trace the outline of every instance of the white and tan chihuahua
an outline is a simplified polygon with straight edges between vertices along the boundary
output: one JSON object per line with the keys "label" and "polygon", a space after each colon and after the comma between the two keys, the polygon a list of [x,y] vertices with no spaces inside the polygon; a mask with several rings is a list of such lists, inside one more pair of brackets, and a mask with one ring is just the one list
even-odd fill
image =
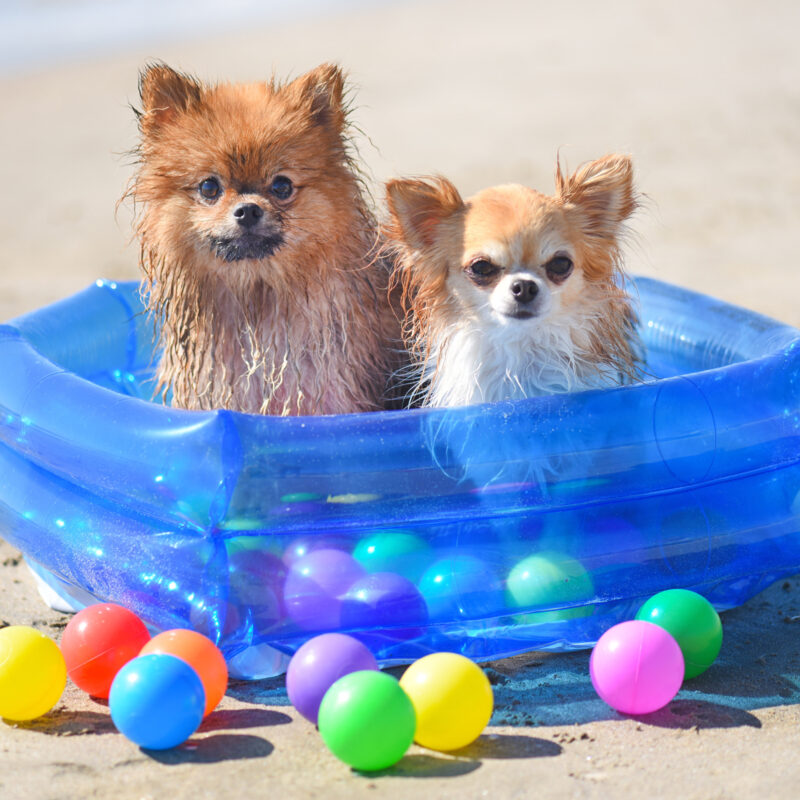
{"label": "white and tan chihuahua", "polygon": [[465,202],[451,183],[442,177],[388,181],[386,188],[389,217],[384,234],[396,260],[396,276],[402,284],[406,310],[405,341],[416,362],[412,400],[428,406],[455,406],[617,385],[635,380],[639,374],[639,345],[631,299],[622,285],[621,245],[627,220],[638,206],[630,157],[611,155],[587,164],[566,178],[557,166],[555,196],[550,197],[518,184],[487,188]]}

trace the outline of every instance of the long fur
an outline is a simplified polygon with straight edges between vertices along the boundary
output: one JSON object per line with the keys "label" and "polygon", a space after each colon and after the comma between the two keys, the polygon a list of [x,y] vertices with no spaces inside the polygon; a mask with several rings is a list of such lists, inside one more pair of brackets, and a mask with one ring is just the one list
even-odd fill
{"label": "long fur", "polygon": [[[353,157],[343,74],[336,66],[324,65],[288,83],[224,84],[209,86],[158,63],[145,70],[139,83],[143,109],[137,112],[142,139],[135,156],[139,166],[128,195],[134,202],[144,278],[143,291],[156,326],[161,356],[157,369],[158,391],[171,394],[173,405],[193,409],[227,408],[254,413],[285,415],[349,413],[379,409],[385,405],[388,378],[396,366],[400,327],[387,295],[389,269],[377,253],[376,225],[366,201],[363,182]],[[196,187],[207,175],[221,175],[235,197],[263,204],[282,244],[264,258],[245,258],[230,264],[216,253],[211,241],[231,221],[227,195],[214,207],[198,201]],[[273,207],[266,186],[275,173],[288,173],[298,187],[296,203]]]}
{"label": "long fur", "polygon": [[613,386],[628,382],[631,328],[622,314],[608,315],[608,300],[603,291],[588,299],[578,313],[561,315],[558,319],[537,325],[535,333],[512,326],[484,326],[477,317],[445,325],[427,327],[420,345],[425,354],[416,386],[428,406],[459,406]]}
{"label": "long fur", "polygon": [[[641,348],[635,328],[636,316],[624,285],[621,248],[625,233],[624,223],[636,207],[630,160],[617,155],[586,165],[568,178],[557,168],[557,195],[551,199],[523,187],[496,187],[464,202],[450,182],[440,177],[391,181],[387,185],[388,219],[384,227],[387,245],[397,265],[395,280],[400,284],[406,313],[403,334],[414,362],[402,375],[410,403],[432,406],[466,405],[618,385],[636,380],[641,374]],[[498,316],[489,304],[489,295],[470,289],[463,273],[464,252],[472,238],[503,241],[509,251],[517,247],[516,238],[530,237],[534,227],[536,241],[546,241],[558,227],[561,238],[569,240],[576,263],[570,297],[551,312],[522,322]],[[519,229],[507,220],[522,206]],[[527,265],[531,271],[541,268],[538,264]],[[555,286],[553,297],[563,290]]]}

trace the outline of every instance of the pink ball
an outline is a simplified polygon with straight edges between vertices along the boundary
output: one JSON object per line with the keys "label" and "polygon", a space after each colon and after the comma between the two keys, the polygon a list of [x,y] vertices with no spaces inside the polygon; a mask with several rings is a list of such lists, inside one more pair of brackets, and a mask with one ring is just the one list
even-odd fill
{"label": "pink ball", "polygon": [[634,620],[621,623],[608,630],[597,642],[590,659],[590,674],[593,685],[599,696],[610,706],[621,713],[636,715],[650,713],[663,707],[673,699],[683,683],[685,666],[681,650],[675,639],[664,629],[650,622]]}

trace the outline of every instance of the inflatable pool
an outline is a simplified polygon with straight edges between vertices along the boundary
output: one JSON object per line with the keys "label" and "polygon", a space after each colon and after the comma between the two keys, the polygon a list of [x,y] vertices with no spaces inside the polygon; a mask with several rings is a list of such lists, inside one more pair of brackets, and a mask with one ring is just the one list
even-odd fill
{"label": "inflatable pool", "polygon": [[532,650],[588,647],[612,624],[633,616],[643,599],[665,588],[684,587],[700,591],[720,609],[739,604],[776,579],[800,570],[800,331],[718,301],[648,279],[635,280],[650,378],[638,386],[447,410],[419,410],[314,418],[270,418],[227,412],[187,412],[152,403],[152,334],[134,285],[100,281],[81,293],[0,327],[0,534],[23,551],[32,568],[61,596],[78,606],[98,600],[119,602],[138,612],[153,628],[192,627],[220,642],[234,675],[253,678],[279,673],[299,644],[322,630],[352,631],[368,642],[382,664],[404,663],[433,650],[453,650],[481,660]]}

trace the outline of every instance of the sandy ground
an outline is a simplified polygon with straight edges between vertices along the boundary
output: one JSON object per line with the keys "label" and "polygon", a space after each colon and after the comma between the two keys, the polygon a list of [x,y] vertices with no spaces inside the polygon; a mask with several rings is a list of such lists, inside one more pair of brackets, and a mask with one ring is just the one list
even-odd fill
{"label": "sandy ground", "polygon": [[[135,52],[0,81],[0,320],[12,317],[81,288],[98,277],[135,278],[136,248],[129,245],[130,210],[114,209],[131,171],[124,153],[133,145],[137,71],[147,59],[158,58],[208,79],[249,79],[296,74],[326,59],[345,65],[358,88],[355,120],[368,135],[360,148],[377,184],[388,175],[441,172],[468,194],[487,184],[513,180],[551,191],[556,152],[571,166],[613,150],[633,153],[647,204],[637,221],[628,269],[696,288],[800,326],[795,236],[800,218],[800,55],[796,45],[800,8],[795,2],[627,2],[538,4],[497,0],[490,4],[461,0],[380,6]],[[0,725],[0,797],[54,798],[241,797],[275,791],[286,797],[638,797],[734,798],[795,797],[800,780],[800,581],[795,577],[725,616],[726,642],[719,663],[659,716],[624,720],[593,699],[586,685],[587,654],[549,658],[526,656],[493,666],[499,708],[487,735],[466,752],[446,756],[415,749],[388,774],[364,777],[351,772],[326,752],[312,726],[296,720],[278,681],[233,686],[220,709],[183,748],[158,756],[143,753],[114,732],[106,709],[69,688],[54,713],[29,726]],[[0,619],[12,624],[33,624],[56,636],[66,620],[43,607],[13,548],[0,542]]]}

